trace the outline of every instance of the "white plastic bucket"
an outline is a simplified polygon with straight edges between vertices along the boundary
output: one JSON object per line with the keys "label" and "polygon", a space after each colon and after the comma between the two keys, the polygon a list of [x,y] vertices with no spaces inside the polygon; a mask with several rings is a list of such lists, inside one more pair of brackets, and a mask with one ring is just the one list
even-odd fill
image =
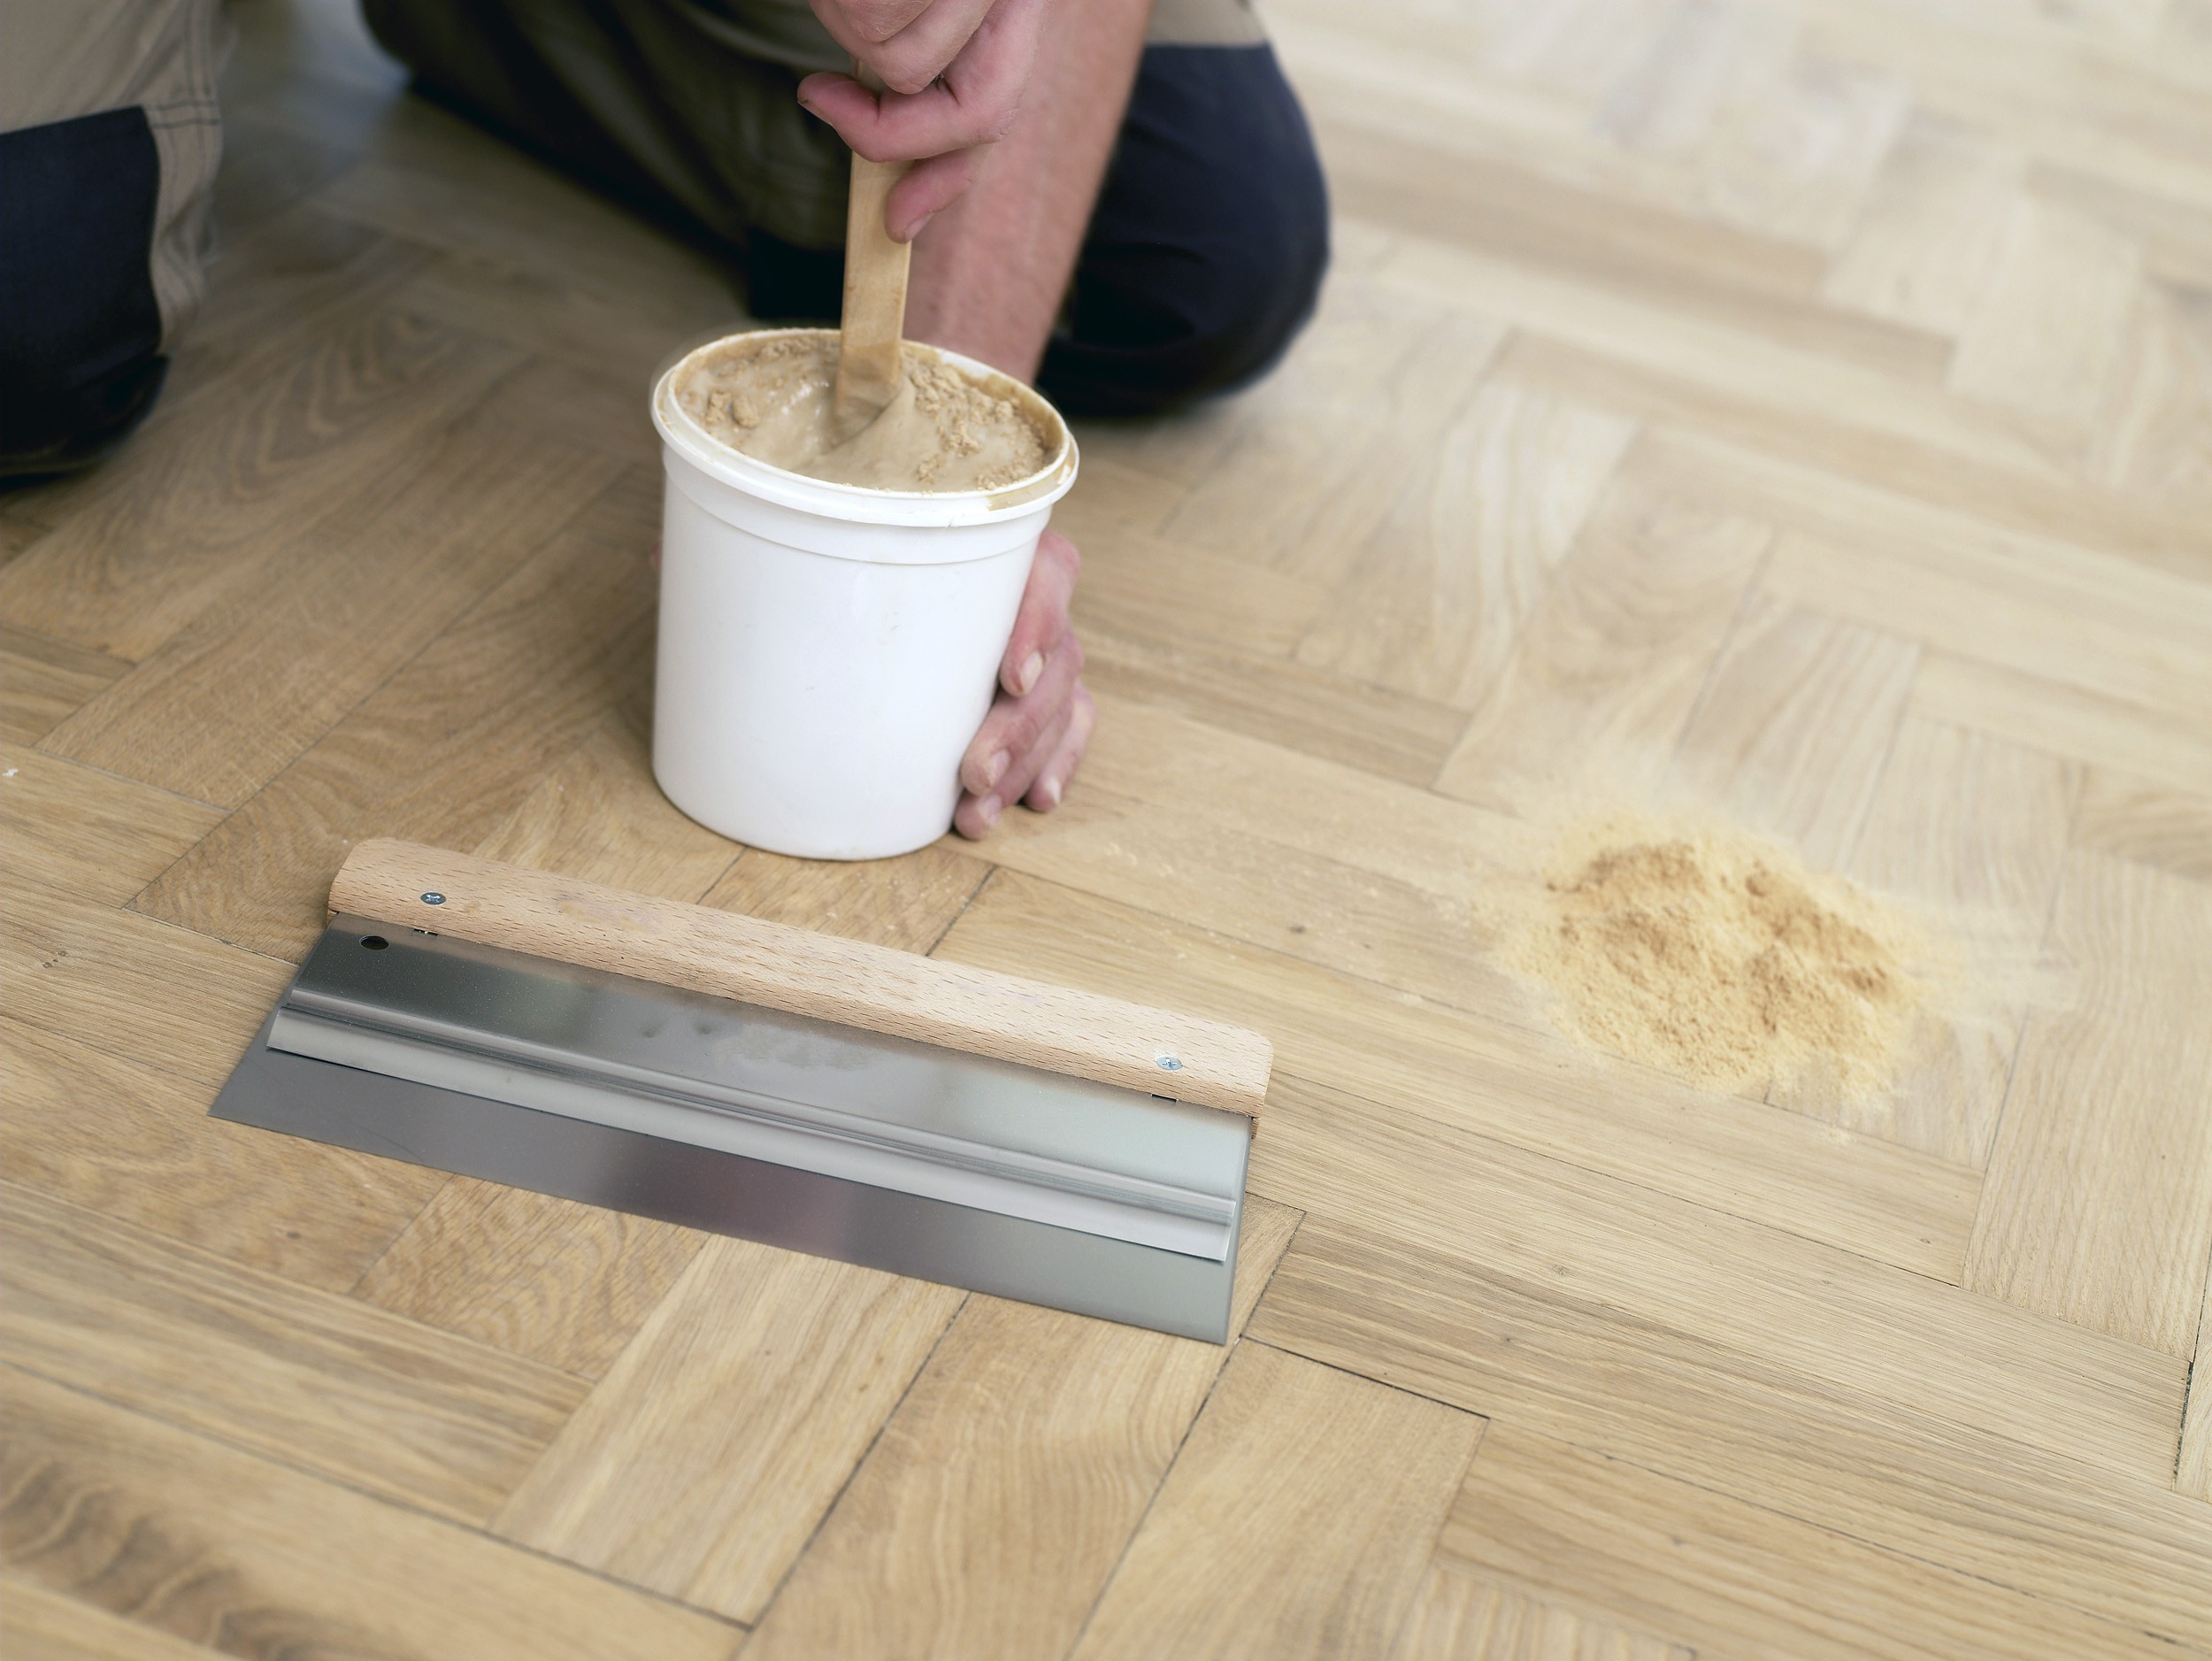
{"label": "white plastic bucket", "polygon": [[[1077,473],[1077,450],[1064,422],[1041,396],[983,365],[947,351],[945,361],[1023,402],[1057,440],[1040,473],[995,492],[896,492],[816,481],[763,463],[717,442],[678,404],[673,388],[698,358],[727,349],[727,339],[691,351],[660,376],[651,403],[666,467],[652,764],[658,784],[678,809],[711,829],[746,844],[798,857],[859,860],[910,852],[945,834],[958,800],[957,765],[993,700],[996,677],[1041,533]],[[822,331],[780,330],[744,336],[748,341]]]}

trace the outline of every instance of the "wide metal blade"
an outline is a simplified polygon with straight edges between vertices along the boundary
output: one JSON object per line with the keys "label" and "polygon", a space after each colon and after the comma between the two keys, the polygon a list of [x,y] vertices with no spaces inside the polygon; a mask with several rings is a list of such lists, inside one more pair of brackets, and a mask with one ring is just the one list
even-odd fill
{"label": "wide metal blade", "polygon": [[1225,1338],[1250,1127],[1241,1116],[500,950],[341,917],[319,941],[211,1109],[218,1116],[617,1209],[1216,1342]]}

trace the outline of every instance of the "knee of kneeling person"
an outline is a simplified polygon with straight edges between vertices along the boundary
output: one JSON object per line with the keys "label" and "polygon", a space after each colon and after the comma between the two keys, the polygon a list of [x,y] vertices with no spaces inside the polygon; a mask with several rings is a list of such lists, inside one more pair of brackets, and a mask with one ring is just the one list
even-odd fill
{"label": "knee of kneeling person", "polygon": [[1311,316],[1329,260],[1328,192],[1303,117],[1269,49],[1264,47],[1148,51],[1120,144],[1102,192],[1074,278],[1066,323],[1048,349],[1041,385],[1071,413],[1132,416],[1156,413],[1247,384],[1272,368]]}

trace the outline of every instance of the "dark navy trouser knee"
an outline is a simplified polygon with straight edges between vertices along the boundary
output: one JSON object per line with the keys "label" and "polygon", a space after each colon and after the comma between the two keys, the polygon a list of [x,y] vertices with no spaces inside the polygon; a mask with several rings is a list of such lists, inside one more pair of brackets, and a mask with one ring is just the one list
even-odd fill
{"label": "dark navy trouser knee", "polygon": [[1131,104],[1082,247],[1064,318],[1047,349],[1039,385],[1067,413],[1141,416],[1248,382],[1276,362],[1312,311],[1329,257],[1327,190],[1303,113],[1269,45],[1153,45],[1145,50]]}
{"label": "dark navy trouser knee", "polygon": [[145,112],[134,106],[0,134],[0,477],[37,476],[81,465],[112,449],[150,410],[167,368],[160,350],[163,327],[149,267],[160,166]]}

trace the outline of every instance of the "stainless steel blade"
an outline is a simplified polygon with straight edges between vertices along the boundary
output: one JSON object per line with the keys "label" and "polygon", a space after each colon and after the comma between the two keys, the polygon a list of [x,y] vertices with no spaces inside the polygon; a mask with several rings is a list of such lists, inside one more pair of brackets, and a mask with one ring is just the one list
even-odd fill
{"label": "stainless steel blade", "polygon": [[1224,1338],[1250,1134],[1241,1116],[508,951],[342,917],[318,943],[211,1111],[220,1116],[621,1209],[1194,1336]]}

